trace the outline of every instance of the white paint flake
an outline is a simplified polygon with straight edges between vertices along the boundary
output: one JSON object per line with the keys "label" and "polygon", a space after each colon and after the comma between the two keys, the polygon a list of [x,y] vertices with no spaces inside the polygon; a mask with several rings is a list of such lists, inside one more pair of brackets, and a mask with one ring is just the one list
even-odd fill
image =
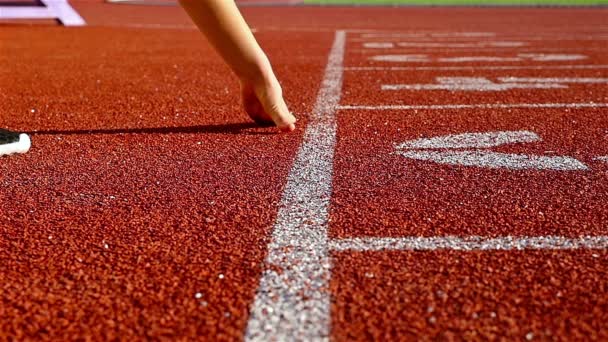
{"label": "white paint flake", "polygon": [[288,177],[275,224],[264,270],[255,299],[250,311],[250,317],[245,335],[245,341],[276,341],[299,340],[325,341],[329,339],[330,315],[330,297],[328,285],[331,265],[329,257],[327,229],[333,170],[336,128],[335,113],[341,96],[345,42],[345,31],[337,31],[316,103],[308,123],[301,147]]}

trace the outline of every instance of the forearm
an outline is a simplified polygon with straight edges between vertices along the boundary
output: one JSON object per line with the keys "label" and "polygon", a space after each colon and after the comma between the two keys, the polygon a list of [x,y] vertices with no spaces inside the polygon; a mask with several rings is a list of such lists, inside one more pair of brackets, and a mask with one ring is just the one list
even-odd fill
{"label": "forearm", "polygon": [[180,3],[195,23],[239,78],[254,81],[261,77],[265,77],[267,72],[271,71],[268,59],[258,44],[233,0],[180,0]]}

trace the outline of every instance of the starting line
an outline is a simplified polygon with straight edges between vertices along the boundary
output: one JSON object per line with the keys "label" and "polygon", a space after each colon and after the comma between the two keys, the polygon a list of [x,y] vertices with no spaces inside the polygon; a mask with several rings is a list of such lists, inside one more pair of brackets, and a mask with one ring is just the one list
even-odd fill
{"label": "starting line", "polygon": [[38,0],[41,6],[0,6],[0,19],[7,19],[11,20],[18,19],[54,19],[66,26],[83,26],[87,24],[82,17],[71,7],[67,0]]}

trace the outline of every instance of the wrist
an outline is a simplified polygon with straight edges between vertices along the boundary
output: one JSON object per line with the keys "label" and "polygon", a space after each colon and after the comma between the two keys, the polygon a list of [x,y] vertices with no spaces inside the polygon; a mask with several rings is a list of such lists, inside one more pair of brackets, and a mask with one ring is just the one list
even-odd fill
{"label": "wrist", "polygon": [[267,57],[264,55],[258,58],[254,59],[251,63],[246,63],[248,64],[246,68],[240,72],[236,72],[238,77],[242,83],[257,85],[266,85],[278,82],[275,76],[270,63]]}

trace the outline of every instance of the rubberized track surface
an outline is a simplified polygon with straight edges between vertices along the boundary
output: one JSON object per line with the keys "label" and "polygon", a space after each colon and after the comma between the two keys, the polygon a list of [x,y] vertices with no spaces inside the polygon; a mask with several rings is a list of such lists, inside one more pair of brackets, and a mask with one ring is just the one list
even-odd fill
{"label": "rubberized track surface", "polygon": [[[244,12],[277,69],[292,111],[301,119],[295,134],[277,136],[272,129],[254,127],[239,109],[237,85],[229,72],[178,8],[85,3],[74,4],[91,26],[78,28],[2,25],[0,65],[1,124],[34,133],[31,153],[0,159],[0,333],[3,338],[50,340],[87,339],[243,339],[262,274],[268,274],[267,254],[284,189],[293,164],[316,101],[337,29],[346,29],[342,96],[336,112],[337,131],[327,232],[333,244],[331,278],[326,295],[331,298],[330,318],[314,322],[329,325],[329,337],[338,340],[417,338],[464,339],[608,339],[607,247],[602,239],[595,248],[539,248],[535,250],[459,250],[455,248],[394,248],[390,251],[362,251],[349,245],[350,239],[368,238],[382,244],[385,238],[447,238],[602,237],[608,235],[608,163],[597,158],[608,155],[606,107],[537,108],[381,109],[388,105],[436,106],[494,104],[608,103],[608,86],[604,83],[567,83],[553,89],[512,89],[501,91],[381,90],[382,85],[435,84],[438,77],[482,77],[498,84],[501,77],[606,79],[606,10],[506,9],[388,9],[248,8]],[[493,153],[572,157],[587,168],[574,171],[472,167],[406,158],[396,146],[414,140],[457,134],[504,131],[537,133],[539,141],[491,147]],[[365,48],[365,42],[410,43],[520,41],[527,45],[502,49],[396,46],[389,49]],[[518,53],[581,54],[584,60],[559,61],[439,62],[439,58],[482,56],[514,58]],[[431,61],[419,63],[375,61],[373,56],[423,54]],[[455,32],[488,32],[492,35],[448,37]]]}

